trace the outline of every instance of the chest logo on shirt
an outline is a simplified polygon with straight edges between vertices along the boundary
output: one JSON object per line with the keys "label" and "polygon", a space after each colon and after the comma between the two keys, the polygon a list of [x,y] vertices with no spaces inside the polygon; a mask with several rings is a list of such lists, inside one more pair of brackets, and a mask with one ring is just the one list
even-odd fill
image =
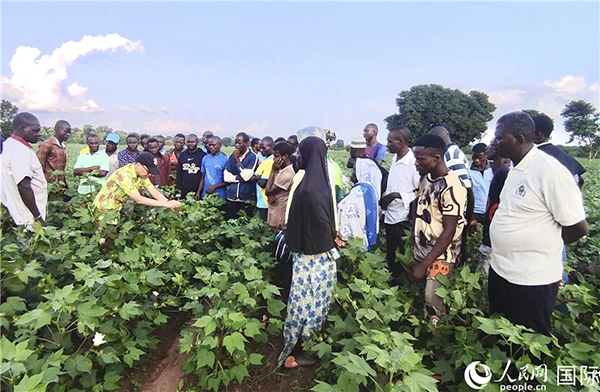
{"label": "chest logo on shirt", "polygon": [[527,193],[528,184],[527,181],[523,180],[524,181],[519,182],[516,187],[515,190],[515,195],[519,197],[524,198]]}
{"label": "chest logo on shirt", "polygon": [[181,168],[189,174],[196,174],[199,172],[200,168],[195,165],[195,163],[184,163]]}

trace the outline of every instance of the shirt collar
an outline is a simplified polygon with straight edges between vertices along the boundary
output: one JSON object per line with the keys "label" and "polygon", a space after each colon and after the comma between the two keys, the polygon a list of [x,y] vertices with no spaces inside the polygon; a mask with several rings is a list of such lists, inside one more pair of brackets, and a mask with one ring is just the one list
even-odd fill
{"label": "shirt collar", "polygon": [[403,163],[401,164],[408,165],[409,163],[409,162],[413,156],[414,155],[411,149],[409,149],[407,153],[400,159],[398,159],[398,155],[396,153],[396,162]]}
{"label": "shirt collar", "polygon": [[28,148],[33,149],[31,145],[24,139],[20,136],[17,135],[13,133],[10,137],[14,139],[28,147]]}
{"label": "shirt collar", "polygon": [[539,152],[538,148],[534,145],[531,149],[522,159],[517,165],[512,167],[516,170],[523,171],[531,164],[531,163],[534,158]]}
{"label": "shirt collar", "polygon": [[537,144],[538,149],[539,147],[552,144],[551,141],[546,141],[548,142],[545,142]]}
{"label": "shirt collar", "polygon": [[58,141],[58,139],[53,135],[51,138],[51,143],[55,144],[64,149],[65,147],[65,146],[62,142]]}

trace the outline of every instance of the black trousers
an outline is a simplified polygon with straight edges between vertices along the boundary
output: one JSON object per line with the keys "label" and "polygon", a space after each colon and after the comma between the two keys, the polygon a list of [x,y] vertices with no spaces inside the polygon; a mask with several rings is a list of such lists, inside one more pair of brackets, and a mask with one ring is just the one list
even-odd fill
{"label": "black trousers", "polygon": [[259,214],[261,219],[266,222],[268,217],[268,209],[266,208],[258,208]]}
{"label": "black trousers", "polygon": [[388,266],[393,278],[399,278],[402,272],[402,268],[396,261],[396,251],[398,250],[403,254],[405,250],[405,246],[403,238],[406,232],[406,226],[402,223],[397,223],[395,224],[385,224],[387,248],[387,260]]}
{"label": "black trousers", "polygon": [[254,207],[252,204],[244,202],[239,202],[227,200],[226,203],[226,219],[234,219],[238,217],[238,212],[243,210],[250,217],[252,217],[254,213]]}
{"label": "black trousers", "polygon": [[488,289],[490,308],[490,312],[501,314],[514,324],[522,325],[530,328],[539,333],[549,336],[551,327],[550,320],[551,315],[555,306],[559,282],[544,285],[532,286],[524,286],[511,283],[497,274],[492,267],[489,271]]}

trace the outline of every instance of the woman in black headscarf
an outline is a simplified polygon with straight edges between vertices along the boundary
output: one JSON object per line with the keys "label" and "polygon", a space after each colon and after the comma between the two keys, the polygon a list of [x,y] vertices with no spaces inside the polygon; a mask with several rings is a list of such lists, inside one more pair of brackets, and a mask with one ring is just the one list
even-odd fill
{"label": "woman in black headscarf", "polygon": [[322,139],[312,136],[303,140],[299,146],[298,164],[300,169],[300,181],[294,188],[289,201],[290,205],[286,233],[286,242],[293,255],[293,273],[284,331],[284,348],[279,357],[279,366],[285,361],[285,367],[290,368],[314,364],[315,360],[302,352],[298,340],[307,341],[313,332],[320,330],[328,314],[336,281],[336,266],[335,261],[339,256],[335,244],[336,232],[334,199],[330,184],[326,157],[327,149]]}

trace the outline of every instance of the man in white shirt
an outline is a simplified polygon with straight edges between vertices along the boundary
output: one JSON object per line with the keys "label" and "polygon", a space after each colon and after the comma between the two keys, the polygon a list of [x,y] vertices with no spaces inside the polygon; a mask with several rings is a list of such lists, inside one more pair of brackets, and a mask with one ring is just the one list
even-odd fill
{"label": "man in white shirt", "polygon": [[30,143],[37,143],[40,138],[40,123],[35,116],[26,112],[18,114],[13,121],[13,134],[4,143],[2,157],[2,202],[8,210],[15,223],[19,226],[25,226],[29,228],[37,221],[45,226],[47,199],[47,182],[41,165]]}
{"label": "man in white shirt", "polygon": [[534,147],[535,127],[533,120],[525,112],[512,112],[501,117],[498,121],[492,146],[500,156],[511,159],[514,166],[510,170],[500,196],[500,203],[490,227],[490,236],[492,248],[488,288],[491,313],[501,313],[515,324],[523,325],[545,335],[550,335],[550,317],[553,311],[563,268],[561,259],[563,244],[573,243],[588,233],[588,229],[581,194],[570,173],[558,160]]}
{"label": "man in white shirt", "polygon": [[420,178],[415,166],[415,158],[409,146],[409,142],[411,135],[409,129],[403,126],[399,126],[391,129],[388,134],[387,141],[387,147],[390,152],[394,153],[388,177],[387,187],[385,191],[386,195],[380,200],[380,205],[384,211],[384,224],[386,229],[387,257],[388,267],[393,277],[398,278],[401,272],[401,268],[396,262],[396,251],[404,252],[404,242],[402,238],[406,230],[410,230],[409,214],[410,204],[415,198],[415,191],[418,187]]}

